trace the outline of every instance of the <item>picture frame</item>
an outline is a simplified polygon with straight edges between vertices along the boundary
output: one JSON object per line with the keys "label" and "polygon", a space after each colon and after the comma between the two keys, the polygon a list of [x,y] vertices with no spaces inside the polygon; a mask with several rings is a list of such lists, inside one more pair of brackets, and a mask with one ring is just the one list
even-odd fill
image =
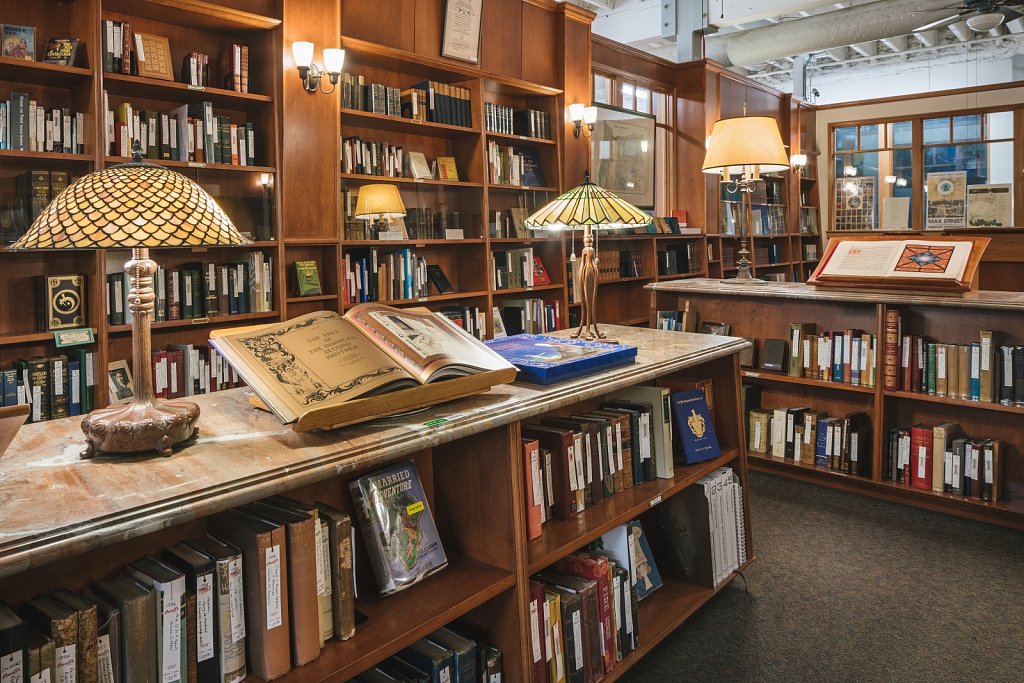
{"label": "picture frame", "polygon": [[473,64],[480,64],[481,21],[483,0],[446,0],[442,32],[441,55],[448,58],[455,59]]}
{"label": "picture frame", "polygon": [[134,385],[131,371],[126,360],[122,359],[108,363],[108,384],[111,403],[129,403],[134,396]]}
{"label": "picture frame", "polygon": [[597,116],[591,138],[591,177],[596,184],[642,209],[653,210],[655,179],[655,116],[601,104],[595,104]]}
{"label": "picture frame", "polygon": [[134,36],[139,76],[171,81],[175,80],[173,70],[169,41],[166,37],[143,33],[136,33]]}

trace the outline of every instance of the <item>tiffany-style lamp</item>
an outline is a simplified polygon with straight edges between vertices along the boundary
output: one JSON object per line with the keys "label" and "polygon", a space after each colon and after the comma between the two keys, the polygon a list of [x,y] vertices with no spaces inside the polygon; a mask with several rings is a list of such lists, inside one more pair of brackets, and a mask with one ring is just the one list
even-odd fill
{"label": "tiffany-style lamp", "polygon": [[149,247],[193,247],[249,244],[209,194],[185,176],[143,161],[141,144],[134,141],[132,161],[83,176],[61,193],[38,217],[11,249],[132,249],[132,257],[124,266],[130,278],[128,307],[132,314],[132,358],[135,382],[132,402],[97,410],[86,415],[82,423],[88,446],[81,456],[88,459],[98,452],[131,453],[155,450],[170,456],[172,446],[193,436],[200,411],[196,404],[184,401],[157,400],[154,396],[151,371],[151,325],[155,298],[153,278],[158,266],[149,256]]}
{"label": "tiffany-style lamp", "polygon": [[583,230],[583,245],[577,285],[580,289],[582,308],[579,329],[570,336],[587,340],[606,339],[597,326],[596,305],[598,282],[598,258],[594,247],[593,230],[639,227],[646,227],[653,218],[623,199],[591,182],[589,172],[585,172],[583,182],[571,190],[561,195],[535,212],[524,221],[525,227],[532,229],[567,230]]}

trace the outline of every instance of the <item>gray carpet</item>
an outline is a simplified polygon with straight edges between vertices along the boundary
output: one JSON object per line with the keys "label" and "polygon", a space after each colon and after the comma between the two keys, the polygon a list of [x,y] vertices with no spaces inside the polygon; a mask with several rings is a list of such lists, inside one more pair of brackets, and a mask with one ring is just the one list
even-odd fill
{"label": "gray carpet", "polygon": [[895,681],[982,681],[992,683],[1024,681],[1024,533],[752,472],[750,488],[756,560],[746,574],[748,593],[741,577],[701,609],[622,678],[629,683],[672,681]]}

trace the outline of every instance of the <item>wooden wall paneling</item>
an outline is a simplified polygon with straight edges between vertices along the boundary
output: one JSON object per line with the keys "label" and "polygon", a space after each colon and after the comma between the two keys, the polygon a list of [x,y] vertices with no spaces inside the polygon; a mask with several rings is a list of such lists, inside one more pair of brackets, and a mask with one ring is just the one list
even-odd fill
{"label": "wooden wall paneling", "polygon": [[527,45],[532,44],[535,50],[542,53],[547,52],[547,46],[540,40],[541,36],[525,35],[523,22],[524,2],[483,2],[483,13],[481,26],[480,65],[484,72],[518,79],[523,77],[523,53]]}
{"label": "wooden wall paneling", "polygon": [[[440,58],[445,0],[413,0],[415,21],[414,42],[413,51],[418,54],[434,58]],[[485,6],[481,27],[482,41],[483,43],[488,35],[482,32],[488,10]],[[472,66],[465,62],[457,62],[465,66]]]}
{"label": "wooden wall paneling", "polygon": [[677,66],[673,63],[646,53],[640,50],[611,40],[598,35],[592,35],[593,64],[597,70],[613,74],[620,74],[642,84],[667,86],[670,90],[676,79]]}
{"label": "wooden wall paneling", "polygon": [[[593,14],[569,4],[560,4],[558,18],[560,44],[558,48],[558,61],[564,95],[556,98],[558,110],[554,113],[562,117],[563,125],[555,127],[562,152],[561,189],[572,188],[581,181],[584,171],[589,170],[590,150],[589,141],[573,136],[571,123],[568,118],[567,110],[568,104],[577,102],[592,103],[591,42],[590,24],[594,18]],[[556,122],[559,116],[553,116]]]}
{"label": "wooden wall paneling", "polygon": [[338,235],[340,94],[309,93],[304,90],[291,57],[290,47],[293,41],[313,41],[317,48],[314,60],[322,65],[322,49],[339,45],[340,6],[338,0],[288,0],[284,5],[284,21],[281,38],[284,67],[279,107],[281,144],[279,189],[281,224],[281,232],[285,237],[330,238]]}
{"label": "wooden wall paneling", "polygon": [[420,22],[417,12],[419,3],[415,0],[344,0],[341,10],[341,35],[355,38],[411,52],[415,50],[415,31]]}
{"label": "wooden wall paneling", "polygon": [[[557,60],[553,58],[555,49],[558,44],[558,26],[557,15],[552,11],[524,1],[522,7],[521,26],[523,39],[521,43],[521,76],[523,80],[558,88],[560,80],[557,67]],[[499,43],[505,43],[499,39]]]}

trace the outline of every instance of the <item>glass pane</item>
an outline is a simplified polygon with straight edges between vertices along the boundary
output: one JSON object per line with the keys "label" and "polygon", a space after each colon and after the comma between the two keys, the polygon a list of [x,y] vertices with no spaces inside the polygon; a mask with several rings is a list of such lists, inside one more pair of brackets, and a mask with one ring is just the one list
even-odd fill
{"label": "glass pane", "polygon": [[1011,139],[1013,136],[1013,112],[1007,111],[1005,112],[994,112],[985,115],[985,139]]}
{"label": "glass pane", "polygon": [[633,110],[635,105],[634,90],[634,86],[631,84],[623,84],[621,90],[622,97],[621,108]]}
{"label": "glass pane", "polygon": [[835,128],[835,151],[851,151],[857,149],[857,128],[853,126],[849,127]]}
{"label": "glass pane", "polygon": [[923,130],[924,144],[935,144],[948,143],[950,140],[950,120],[947,116],[941,118],[925,119],[923,122]]}
{"label": "glass pane", "polygon": [[996,143],[987,144],[988,150],[987,183],[1013,183],[1014,178],[1013,157],[1013,141]]}
{"label": "glass pane", "polygon": [[884,146],[884,140],[882,137],[882,125],[876,124],[860,126],[860,144],[859,149],[878,149]]}
{"label": "glass pane", "polygon": [[953,116],[953,142],[959,142],[981,140],[981,114],[969,114],[971,115]]}
{"label": "glass pane", "polygon": [[912,190],[914,182],[912,170],[912,150],[908,149],[898,149],[893,152],[893,174],[895,177],[892,194],[897,197],[910,197],[912,194]]}
{"label": "glass pane", "polygon": [[651,104],[650,91],[645,88],[637,87],[635,90],[635,111],[646,113],[651,113]]}
{"label": "glass pane", "polygon": [[912,121],[900,121],[888,124],[889,128],[888,134],[889,146],[894,147],[908,147],[912,145]]}
{"label": "glass pane", "polygon": [[967,144],[963,145],[949,145],[924,149],[924,170],[927,177],[928,173],[966,171],[968,184],[981,184],[987,182],[988,173],[987,146],[983,144]]}
{"label": "glass pane", "polygon": [[611,80],[603,75],[594,74],[594,94],[593,101],[597,103],[612,105],[610,97],[611,87]]}

